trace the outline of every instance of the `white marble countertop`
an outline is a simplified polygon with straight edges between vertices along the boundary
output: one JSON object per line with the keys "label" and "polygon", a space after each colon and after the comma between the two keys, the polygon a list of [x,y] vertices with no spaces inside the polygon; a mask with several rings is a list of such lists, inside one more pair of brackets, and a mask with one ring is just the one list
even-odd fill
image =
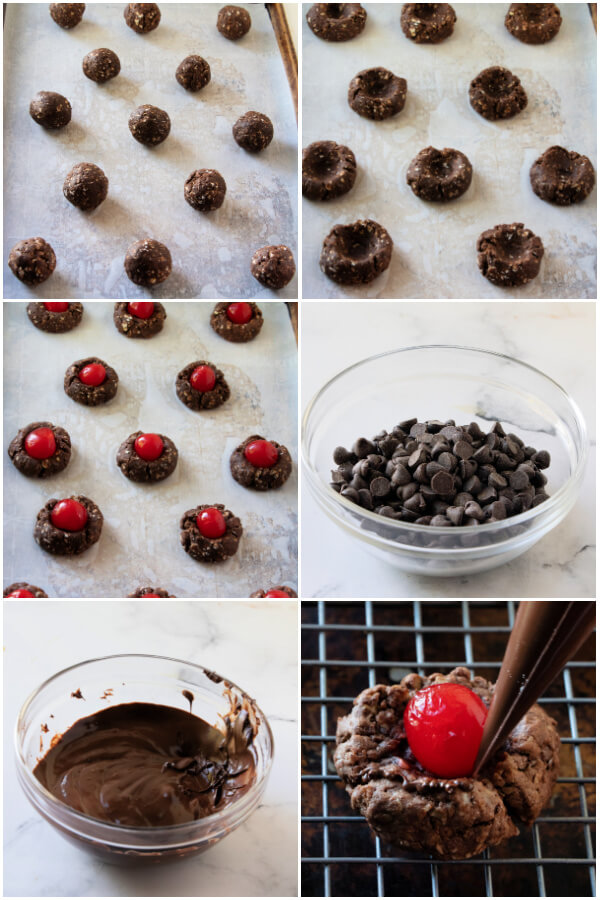
{"label": "white marble countertop", "polygon": [[344,367],[379,352],[419,344],[463,344],[504,353],[535,366],[553,378],[575,399],[585,417],[592,446],[582,487],[574,508],[558,526],[518,559],[485,573],[457,578],[428,578],[407,574],[375,558],[359,547],[321,512],[304,484],[301,511],[302,546],[301,597],[595,597],[595,309],[592,303],[396,303],[371,301],[303,303],[301,312],[302,362],[302,411],[317,390]]}
{"label": "white marble countertop", "polygon": [[[216,897],[297,895],[297,807],[298,785],[297,672],[297,603],[293,601],[129,601],[4,601],[4,812],[4,896],[146,897],[199,896]],[[271,723],[275,744],[274,766],[261,805],[243,825],[207,853],[163,867],[122,869],[97,860],[68,843],[32,809],[16,781],[13,748],[13,730],[19,709],[31,690],[60,669],[89,658],[116,653],[146,653],[181,658],[209,667],[231,678],[256,699]]]}

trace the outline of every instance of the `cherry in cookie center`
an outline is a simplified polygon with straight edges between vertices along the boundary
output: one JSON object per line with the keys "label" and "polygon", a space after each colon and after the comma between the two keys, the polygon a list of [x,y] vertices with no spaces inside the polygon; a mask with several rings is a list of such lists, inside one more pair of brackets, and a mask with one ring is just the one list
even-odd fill
{"label": "cherry in cookie center", "polygon": [[247,324],[253,318],[253,312],[251,304],[246,302],[236,302],[228,304],[226,311],[227,318],[233,323],[239,325]]}
{"label": "cherry in cookie center", "polygon": [[50,516],[52,524],[59,529],[72,532],[81,531],[85,526],[89,517],[84,505],[71,498],[58,501],[53,508]]}
{"label": "cherry in cookie center", "polygon": [[91,363],[84,366],[78,373],[79,380],[84,384],[89,386],[96,387],[104,383],[106,379],[106,370],[104,366],[98,363]]}
{"label": "cherry in cookie center", "polygon": [[34,598],[34,594],[29,591],[25,589],[18,589],[8,594],[6,598]]}
{"label": "cherry in cookie center", "polygon": [[216,383],[216,376],[214,371],[209,365],[200,365],[194,369],[190,377],[190,383],[195,390],[203,393],[213,390]]}
{"label": "cherry in cookie center", "polygon": [[47,311],[53,313],[61,313],[66,312],[69,308],[69,302],[44,302],[44,306]]}
{"label": "cherry in cookie center", "polygon": [[54,434],[50,428],[42,427],[29,432],[24,442],[25,449],[28,455],[34,459],[43,460],[52,457],[56,451],[56,442]]}
{"label": "cherry in cookie center", "polygon": [[203,510],[196,518],[196,523],[199,531],[202,536],[209,539],[217,539],[223,536],[227,529],[226,521],[222,513],[214,507],[210,507]]}
{"label": "cherry in cookie center", "polygon": [[259,439],[247,444],[244,450],[244,456],[254,467],[270,468],[276,464],[279,458],[279,451],[271,442],[264,439]]}
{"label": "cherry in cookie center", "polygon": [[154,461],[162,455],[164,448],[164,444],[162,438],[157,433],[145,433],[138,436],[134,443],[136,453],[144,460],[150,462]]}
{"label": "cherry in cookie center", "polygon": [[138,318],[147,319],[151,317],[154,313],[154,302],[141,301],[139,302],[129,302],[127,309],[128,313]]}

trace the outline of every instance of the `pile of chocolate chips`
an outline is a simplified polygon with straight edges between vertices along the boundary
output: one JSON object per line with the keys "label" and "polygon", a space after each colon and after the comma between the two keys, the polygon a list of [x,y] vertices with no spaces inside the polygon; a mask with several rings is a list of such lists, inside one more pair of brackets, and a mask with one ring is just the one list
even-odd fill
{"label": "pile of chocolate chips", "polygon": [[453,420],[420,422],[413,418],[401,422],[389,433],[383,430],[370,441],[361,436],[350,450],[338,446],[332,455],[337,468],[332,471],[332,487],[344,497],[362,507],[385,517],[422,525],[441,526],[469,526],[495,522],[518,514],[542,503],[548,496],[544,488],[548,480],[542,471],[550,465],[550,454],[545,450],[538,451],[512,433],[506,433],[498,421],[487,435],[474,421],[467,426],[457,426]]}

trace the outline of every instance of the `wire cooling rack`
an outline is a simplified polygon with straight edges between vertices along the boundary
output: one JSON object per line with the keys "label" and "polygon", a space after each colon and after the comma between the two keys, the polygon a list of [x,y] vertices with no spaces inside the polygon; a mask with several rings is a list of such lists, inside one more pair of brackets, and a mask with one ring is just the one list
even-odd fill
{"label": "wire cooling rack", "polygon": [[463,665],[494,682],[517,608],[513,601],[406,602],[366,601],[304,601],[302,605],[302,896],[333,896],[471,896],[595,896],[595,662],[595,643],[592,635],[539,702],[557,720],[561,741],[561,774],[551,802],[530,830],[522,828],[520,835],[467,861],[436,862],[410,854],[400,857],[373,836],[363,818],[354,814],[332,762],[337,717],[347,713],[355,696],[369,685],[397,682],[411,671],[425,675]]}

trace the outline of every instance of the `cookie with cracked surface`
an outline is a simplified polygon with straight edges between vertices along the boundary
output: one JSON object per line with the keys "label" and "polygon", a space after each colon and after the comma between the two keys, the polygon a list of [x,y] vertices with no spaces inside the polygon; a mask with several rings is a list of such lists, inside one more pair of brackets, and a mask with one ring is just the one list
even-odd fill
{"label": "cookie with cracked surface", "polygon": [[481,273],[492,283],[500,287],[513,287],[527,284],[538,275],[544,251],[543,242],[531,230],[524,227],[523,223],[500,224],[483,232],[477,240],[478,264]]}
{"label": "cookie with cracked surface", "polygon": [[78,25],[82,20],[85,9],[85,4],[81,3],[53,3],[49,5],[50,15],[56,24],[65,29],[71,29]]}
{"label": "cookie with cracked surface", "polygon": [[223,204],[227,190],[225,180],[217,170],[211,169],[198,169],[191,173],[184,184],[184,196],[186,200],[194,209],[204,212],[210,212],[219,209]]}
{"label": "cookie with cracked surface", "polygon": [[32,423],[19,430],[9,445],[8,452],[9,457],[15,466],[20,472],[28,477],[37,478],[44,478],[62,471],[67,467],[71,456],[71,441],[68,432],[64,429],[49,422],[45,421]]}
{"label": "cookie with cracked surface", "polygon": [[98,406],[110,401],[116,395],[118,387],[118,376],[115,370],[98,357],[87,357],[75,362],[67,369],[64,379],[64,391],[72,400],[87,406]]}
{"label": "cookie with cracked surface", "polygon": [[66,333],[80,324],[83,314],[83,304],[79,302],[51,301],[47,302],[30,302],[27,307],[27,314],[30,320],[35,327],[47,333]]}
{"label": "cookie with cracked surface", "polygon": [[377,67],[360,71],[351,81],[348,90],[348,103],[355,112],[363,117],[379,121],[389,118],[397,114],[404,108],[407,92],[407,83],[405,79],[397,76],[389,70],[382,67]]}
{"label": "cookie with cracked surface", "polygon": [[262,329],[263,323],[263,317],[262,312],[257,304],[253,302],[236,302],[232,303],[222,302],[216,304],[211,315],[210,323],[212,328],[218,335],[231,342],[238,343],[247,342],[254,339]]}
{"label": "cookie with cracked surface", "polygon": [[547,149],[533,164],[530,170],[530,181],[533,192],[544,201],[563,206],[581,202],[591,193],[595,184],[595,170],[588,157],[555,145]]}
{"label": "cookie with cracked surface", "polygon": [[251,273],[257,281],[267,288],[278,290],[286,286],[293,278],[296,270],[294,258],[290,248],[284,245],[270,245],[257,250],[253,255],[250,266]]}
{"label": "cookie with cracked surface", "polygon": [[336,224],[324,240],[320,260],[320,267],[324,274],[335,282],[344,285],[369,284],[387,269],[391,260],[393,241],[385,228],[373,220],[360,220],[347,225]]}
{"label": "cookie with cracked surface", "polygon": [[514,819],[530,826],[550,799],[558,774],[560,741],[553,721],[538,705],[534,705],[518,724],[484,771],[475,778],[468,776],[452,778],[434,776],[423,768],[410,750],[404,725],[404,710],[417,692],[428,686],[446,683],[462,685],[471,690],[489,707],[495,686],[480,677],[472,677],[468,669],[460,667],[446,675],[435,673],[425,678],[414,674],[406,676],[400,684],[378,685],[359,694],[349,715],[338,719],[334,763],[351,799],[352,807],[364,816],[372,830],[383,840],[401,849],[430,854],[438,859],[464,859],[472,857],[518,833]]}
{"label": "cookie with cracked surface", "polygon": [[79,163],[72,167],[68,173],[63,184],[63,194],[70,203],[81,210],[89,211],[97,208],[107,197],[109,181],[102,169],[95,164],[87,163]]}
{"label": "cookie with cracked surface", "polygon": [[231,557],[237,552],[243,529],[240,519],[222,504],[203,504],[183,513],[180,524],[180,541],[186,552],[195,560],[208,563],[221,562]]}
{"label": "cookie with cracked surface", "polygon": [[128,125],[130,132],[136,141],[146,146],[156,146],[163,142],[169,135],[171,126],[170,118],[167,112],[150,104],[143,104],[135,109],[129,116]]}
{"label": "cookie with cracked surface", "polygon": [[311,30],[317,37],[330,42],[342,42],[350,40],[358,36],[364,29],[367,19],[367,13],[361,4],[353,3],[340,4],[318,3],[312,5],[306,15],[307,22]]}
{"label": "cookie with cracked surface", "polygon": [[145,287],[150,287],[163,282],[168,278],[172,270],[172,259],[169,249],[162,243],[154,239],[144,239],[132,243],[128,248],[124,262],[124,266],[127,276],[134,284]]}
{"label": "cookie with cracked surface", "polygon": [[161,481],[170,476],[177,466],[178,458],[178,450],[172,440],[165,435],[140,431],[136,431],[123,441],[118,450],[116,458],[117,465],[123,474],[130,480],[137,483],[153,483]]}
{"label": "cookie with cracked surface", "polygon": [[50,499],[38,513],[34,530],[34,538],[41,548],[52,555],[78,555],[86,551],[100,539],[103,523],[103,516],[98,506],[90,499],[82,495],[76,495],[62,500]]}
{"label": "cookie with cracked surface", "polygon": [[56,266],[56,256],[50,244],[41,237],[21,240],[11,249],[8,259],[8,264],[15,277],[28,286],[41,284],[51,276]]}
{"label": "cookie with cracked surface", "polygon": [[562,20],[559,8],[554,4],[530,3],[512,3],[505,17],[505,26],[512,35],[523,43],[537,45],[546,43],[555,37],[561,26]]}
{"label": "cookie with cracked surface", "polygon": [[176,392],[179,399],[190,409],[196,411],[215,408],[223,404],[230,397],[230,389],[223,372],[211,363],[203,360],[199,360],[189,364],[178,373],[176,381]]}
{"label": "cookie with cracked surface", "polygon": [[139,588],[135,591],[127,596],[130,598],[154,597],[159,598],[175,598],[175,595],[170,595],[167,590],[158,587],[142,587],[144,588]]}
{"label": "cookie with cracked surface", "polygon": [[162,303],[148,301],[131,302],[116,302],[113,311],[113,320],[118,332],[129,338],[150,339],[162,331],[167,314]]}
{"label": "cookie with cracked surface", "polygon": [[271,143],[274,133],[273,124],[269,117],[252,109],[239,117],[232,129],[234,139],[238,145],[247,151],[253,153],[261,152]]}
{"label": "cookie with cracked surface", "polygon": [[350,191],[355,182],[357,171],[356,159],[352,150],[348,147],[332,141],[318,141],[312,143],[302,150],[302,194],[310,200],[322,200],[326,201],[341,196]]}
{"label": "cookie with cracked surface", "polygon": [[270,490],[282,486],[288,479],[292,470],[292,460],[287,448],[275,441],[269,441],[258,435],[252,435],[240,444],[233,452],[230,459],[230,468],[233,478],[242,486],[260,491]]}
{"label": "cookie with cracked surface", "polygon": [[407,182],[415,195],[421,199],[429,201],[446,201],[458,198],[463,195],[471,184],[472,176],[472,166],[466,155],[460,151],[449,148],[438,150],[430,146],[420,151],[410,164],[407,171]]}
{"label": "cookie with cracked surface", "polygon": [[416,43],[438,44],[452,35],[456,19],[456,13],[451,5],[438,3],[411,3],[403,5],[401,16],[401,28],[406,37]]}
{"label": "cookie with cracked surface", "polygon": [[499,66],[493,66],[483,70],[472,80],[469,90],[469,100],[473,109],[483,117],[491,121],[499,120],[513,117],[527,106],[528,98],[519,78],[506,68]]}
{"label": "cookie with cracked surface", "polygon": [[297,598],[297,594],[291,587],[284,585],[278,585],[266,590],[258,590],[250,595],[251,598]]}
{"label": "cookie with cracked surface", "polygon": [[82,69],[85,76],[96,83],[103,83],[115,77],[119,74],[121,67],[119,58],[116,53],[108,48],[98,48],[91,51],[83,58],[82,65]]}
{"label": "cookie with cracked surface", "polygon": [[26,582],[15,582],[3,590],[3,598],[47,598],[48,596],[42,589]]}
{"label": "cookie with cracked surface", "polygon": [[127,25],[137,33],[142,34],[148,33],[156,29],[160,23],[161,13],[157,4],[153,3],[131,3],[126,5],[124,12],[124,17]]}
{"label": "cookie with cracked surface", "polygon": [[233,41],[238,40],[246,35],[249,31],[251,27],[251,18],[249,13],[242,7],[231,5],[227,5],[219,11],[217,19],[217,28],[221,35],[228,39]]}
{"label": "cookie with cracked surface", "polygon": [[178,66],[175,77],[178,83],[187,90],[191,92],[198,92],[210,82],[211,78],[211,71],[209,63],[199,55],[193,54],[186,57]]}
{"label": "cookie with cracked surface", "polygon": [[30,102],[29,110],[31,118],[38,124],[45,128],[54,130],[62,128],[70,122],[72,114],[72,108],[68,99],[59,93],[46,91],[39,91]]}

